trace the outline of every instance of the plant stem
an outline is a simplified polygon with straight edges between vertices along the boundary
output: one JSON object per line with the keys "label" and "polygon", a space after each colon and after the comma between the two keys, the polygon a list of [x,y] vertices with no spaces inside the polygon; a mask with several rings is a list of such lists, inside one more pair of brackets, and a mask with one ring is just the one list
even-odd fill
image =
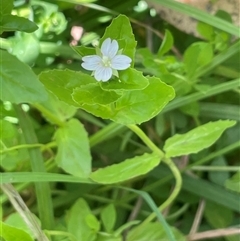
{"label": "plant stem", "polygon": [[0,154],[2,154],[16,150],[22,149],[33,148],[46,146],[43,144],[37,143],[35,144],[24,144],[11,147],[10,147],[6,149],[0,150]]}
{"label": "plant stem", "polygon": [[[181,174],[179,170],[171,159],[166,158],[164,161],[168,166],[172,172],[174,177],[175,177],[176,183],[174,188],[171,194],[168,198],[159,208],[160,211],[162,211],[172,203],[179,193],[181,189],[182,185],[182,179]],[[156,213],[154,212],[146,218],[143,222],[142,224],[145,224],[150,222],[156,217]]]}
{"label": "plant stem", "polygon": [[48,110],[41,105],[39,104],[34,104],[33,106],[37,109],[49,119],[49,121],[59,126],[59,127],[63,127],[65,123],[61,121],[53,114]]}
{"label": "plant stem", "polygon": [[0,48],[7,50],[11,49],[12,45],[10,41],[6,39],[2,38],[0,38]]}
{"label": "plant stem", "polygon": [[[141,139],[153,152],[158,153],[161,159],[163,158],[163,160],[168,167],[169,167],[173,174],[176,180],[176,184],[173,191],[166,201],[159,207],[160,212],[161,211],[167,207],[172,203],[179,193],[181,189],[182,183],[182,179],[181,174],[179,170],[174,163],[170,158],[165,158],[164,157],[164,153],[154,144],[138,126],[134,125],[128,125],[127,127],[130,129],[141,138]],[[156,217],[156,213],[154,212],[146,218],[141,225],[145,224],[151,221]]]}
{"label": "plant stem", "polygon": [[[48,183],[41,182],[39,183],[35,183],[36,194],[38,207],[39,216],[42,224],[43,229],[54,229],[54,219],[52,201],[51,196],[50,187]],[[14,106],[19,119],[19,124],[23,132],[24,137],[27,144],[34,144],[38,143],[38,141],[33,127],[30,119],[28,115],[24,112],[20,106]],[[33,172],[45,172],[44,161],[39,148],[32,148],[28,149],[30,160],[31,167]]]}
{"label": "plant stem", "polygon": [[135,134],[139,136],[140,138],[149,148],[151,150],[154,152],[158,153],[160,158],[162,159],[164,157],[164,153],[150,140],[147,136],[138,126],[134,125],[127,125],[128,128],[132,130]]}

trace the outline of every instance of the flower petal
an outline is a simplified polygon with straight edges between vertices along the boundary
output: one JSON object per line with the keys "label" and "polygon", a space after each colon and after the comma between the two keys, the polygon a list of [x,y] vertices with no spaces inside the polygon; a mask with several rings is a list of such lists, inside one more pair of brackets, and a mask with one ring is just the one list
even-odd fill
{"label": "flower petal", "polygon": [[97,81],[101,81],[105,82],[109,80],[111,78],[112,74],[112,69],[109,67],[101,67],[97,68],[94,74],[94,76]]}
{"label": "flower petal", "polygon": [[130,67],[130,63],[132,62],[131,58],[125,55],[118,55],[116,56],[112,59],[111,64],[112,68],[118,70],[124,70]]}
{"label": "flower petal", "polygon": [[101,51],[103,55],[104,56],[108,56],[106,57],[112,58],[117,54],[119,46],[118,47],[118,42],[116,40],[112,40],[112,42],[110,38],[106,38],[108,39],[105,39],[103,43],[102,42]]}
{"label": "flower petal", "polygon": [[99,56],[95,55],[90,55],[92,56],[86,56],[81,59],[84,61],[81,65],[84,69],[89,70],[95,70],[100,66],[102,65],[102,60]]}
{"label": "flower petal", "polygon": [[101,46],[101,51],[104,56],[107,56],[109,49],[111,45],[111,40],[112,39],[108,38],[104,40]]}

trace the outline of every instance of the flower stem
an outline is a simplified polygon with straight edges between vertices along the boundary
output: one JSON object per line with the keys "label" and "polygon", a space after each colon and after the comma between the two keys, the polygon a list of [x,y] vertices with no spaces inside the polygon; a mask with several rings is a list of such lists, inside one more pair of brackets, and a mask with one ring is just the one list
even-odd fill
{"label": "flower stem", "polygon": [[[54,229],[54,221],[53,208],[50,190],[50,187],[48,183],[40,182],[42,183],[35,183],[36,194],[38,207],[39,216],[42,224],[43,229]],[[20,106],[15,105],[15,109],[19,119],[19,124],[23,132],[24,137],[27,144],[37,144],[38,142],[32,123],[28,115],[24,112]],[[45,172],[44,161],[40,151],[38,147],[34,148],[28,149],[30,160],[31,167],[33,172]]]}
{"label": "flower stem", "polygon": [[46,145],[43,144],[38,143],[34,144],[24,144],[11,147],[1,150],[0,149],[0,154],[4,154],[5,153],[10,152],[21,149],[31,148],[42,147]]}

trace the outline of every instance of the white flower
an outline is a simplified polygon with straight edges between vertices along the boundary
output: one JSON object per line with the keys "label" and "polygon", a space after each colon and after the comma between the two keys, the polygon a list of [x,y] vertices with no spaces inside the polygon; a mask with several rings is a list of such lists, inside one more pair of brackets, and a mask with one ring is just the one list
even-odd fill
{"label": "white flower", "polygon": [[117,70],[124,70],[130,67],[130,64],[132,60],[128,56],[120,54],[118,51],[119,47],[118,42],[115,40],[111,40],[110,38],[106,38],[102,44],[99,55],[91,55],[83,57],[82,60],[84,61],[81,65],[84,69],[89,70],[94,72],[92,73],[97,81],[101,81],[105,82],[107,81],[114,75],[118,77],[118,73]]}

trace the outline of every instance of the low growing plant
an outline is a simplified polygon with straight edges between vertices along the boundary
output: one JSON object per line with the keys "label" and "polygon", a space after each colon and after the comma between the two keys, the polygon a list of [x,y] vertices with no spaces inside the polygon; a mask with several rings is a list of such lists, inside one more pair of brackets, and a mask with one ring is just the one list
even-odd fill
{"label": "low growing plant", "polygon": [[[225,31],[225,27],[217,29],[206,23],[199,23],[200,32],[206,40],[195,41],[184,50],[182,59],[174,53],[174,38],[170,30],[166,30],[161,45],[155,53],[145,46],[138,47],[132,28],[133,18],[120,13],[113,18],[96,45],[91,47],[83,44],[78,46],[59,46],[50,39],[62,38],[67,25],[66,17],[58,9],[59,5],[42,1],[31,1],[30,5],[13,8],[13,1],[2,0],[0,10],[1,17],[0,30],[2,34],[0,55],[1,75],[1,179],[2,187],[1,202],[3,206],[0,237],[6,241],[61,240],[84,241],[196,240],[189,230],[195,216],[190,217],[191,209],[196,210],[196,206],[202,199],[206,200],[205,219],[215,228],[226,228],[237,224],[235,216],[239,209],[239,169],[234,150],[239,147],[239,110],[235,100],[239,97],[239,72],[226,66],[226,75],[220,73],[220,64],[239,52],[239,41],[232,42],[231,35],[235,27],[229,23],[231,28],[229,33]],[[221,175],[209,175],[209,180],[200,170],[205,167],[208,171],[215,167]],[[23,17],[23,10],[33,11],[34,22]],[[68,65],[62,60],[57,59],[59,55],[71,62],[74,58],[76,65]],[[57,55],[49,57],[44,55],[44,51],[58,51]],[[225,154],[232,152],[231,161],[226,161]],[[223,103],[227,91],[233,91],[226,96],[232,100]],[[223,221],[219,226],[216,217],[217,212]],[[201,166],[213,159],[211,166]],[[14,36],[7,35],[8,31],[16,31]],[[229,175],[231,170],[236,172],[231,179]],[[207,15],[207,20],[219,18]],[[182,6],[169,0],[176,7]],[[66,1],[65,9],[72,1]],[[219,214],[217,210],[223,210],[224,214]],[[199,102],[208,98],[208,102]],[[89,7],[99,6],[84,4]]]}

